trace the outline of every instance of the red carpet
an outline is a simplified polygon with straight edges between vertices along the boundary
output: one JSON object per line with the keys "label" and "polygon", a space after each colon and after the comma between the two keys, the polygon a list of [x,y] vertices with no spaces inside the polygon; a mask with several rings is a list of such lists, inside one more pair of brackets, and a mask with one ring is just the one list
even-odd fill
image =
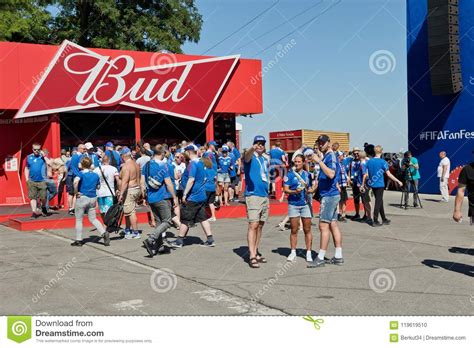
{"label": "red carpet", "polygon": [[[30,217],[31,213],[28,206],[22,206],[20,207],[4,208],[0,210],[0,223],[15,229],[22,231],[33,231],[43,229],[59,229],[74,228],[75,224],[75,217],[67,214],[67,211],[63,210],[54,213],[48,217],[41,217],[34,219]],[[222,207],[215,213],[218,219],[246,218],[246,209],[245,204],[237,203],[227,207]],[[283,216],[287,214],[288,207],[286,202],[282,203],[275,201],[271,201],[270,208],[270,216]],[[142,207],[138,209],[137,215],[139,223],[148,223],[148,213],[146,209]],[[347,211],[350,212],[354,211],[353,199],[347,202]],[[313,206],[314,212],[319,212],[319,202],[314,202]],[[84,226],[91,226],[88,220],[84,218]]]}

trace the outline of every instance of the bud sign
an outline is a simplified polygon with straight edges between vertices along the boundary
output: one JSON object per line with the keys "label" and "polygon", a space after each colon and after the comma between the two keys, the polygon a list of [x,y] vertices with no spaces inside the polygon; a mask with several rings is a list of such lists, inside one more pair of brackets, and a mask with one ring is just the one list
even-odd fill
{"label": "bud sign", "polygon": [[204,122],[216,103],[239,60],[239,55],[201,59],[182,62],[175,62],[153,66],[137,67],[133,58],[127,55],[121,55],[114,57],[104,56],[66,40],[61,46],[33,91],[15,117],[20,118],[69,111],[121,105],[148,111]]}

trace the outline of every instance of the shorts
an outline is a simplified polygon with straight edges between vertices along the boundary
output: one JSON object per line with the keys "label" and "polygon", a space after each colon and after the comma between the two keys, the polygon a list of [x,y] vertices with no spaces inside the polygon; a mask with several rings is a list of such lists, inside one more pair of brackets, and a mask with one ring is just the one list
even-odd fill
{"label": "shorts", "polygon": [[367,204],[371,202],[370,193],[370,189],[366,187],[365,192],[362,193],[362,191],[360,194],[363,204]]}
{"label": "shorts", "polygon": [[335,196],[331,196],[323,197],[321,198],[320,213],[319,212],[320,218],[320,222],[330,223],[333,221],[337,221],[337,209],[340,198],[340,197],[341,196],[337,195]]}
{"label": "shorts", "polygon": [[211,216],[207,208],[207,201],[201,202],[195,202],[189,201],[184,205],[182,205],[180,210],[181,212],[181,223],[189,227],[193,226],[195,224],[208,220]]}
{"label": "shorts", "polygon": [[207,201],[206,200],[207,205],[214,204],[214,203],[216,199],[216,192],[214,191],[206,191]]}
{"label": "shorts", "polygon": [[135,188],[130,188],[127,190],[124,202],[123,209],[124,216],[129,216],[133,214],[135,214],[139,199],[141,198],[141,189],[138,187],[133,187]]}
{"label": "shorts", "polygon": [[112,196],[108,196],[106,197],[98,197],[97,200],[99,206],[99,210],[101,214],[106,214],[107,212],[113,204],[113,198]]}
{"label": "shorts", "polygon": [[245,197],[248,222],[264,222],[268,219],[269,213],[269,201],[268,197],[252,196]]}
{"label": "shorts", "polygon": [[217,181],[220,183],[230,183],[231,181],[229,173],[218,173],[217,176]]}
{"label": "shorts", "polygon": [[359,186],[356,185],[358,184],[353,184],[352,187],[354,202],[355,204],[359,204],[361,199],[361,194]]}
{"label": "shorts", "polygon": [[231,184],[235,186],[237,186],[240,182],[240,175],[235,175],[237,176],[231,177]]}
{"label": "shorts", "polygon": [[73,195],[74,195],[74,186],[73,184],[74,180],[74,176],[70,175],[67,175],[65,182],[66,186],[66,190],[68,194]]}
{"label": "shorts", "polygon": [[343,204],[344,203],[348,200],[347,188],[345,187],[341,187],[340,196],[340,200]]}
{"label": "shorts", "polygon": [[47,191],[47,185],[45,181],[41,182],[36,182],[29,180],[27,183],[28,192],[28,196],[30,200],[34,200],[38,199],[43,201],[43,203],[46,199]]}
{"label": "shorts", "polygon": [[307,204],[303,206],[297,206],[289,204],[288,207],[288,217],[291,218],[300,218],[298,217],[305,218],[312,218],[312,216],[310,208],[308,204]]}

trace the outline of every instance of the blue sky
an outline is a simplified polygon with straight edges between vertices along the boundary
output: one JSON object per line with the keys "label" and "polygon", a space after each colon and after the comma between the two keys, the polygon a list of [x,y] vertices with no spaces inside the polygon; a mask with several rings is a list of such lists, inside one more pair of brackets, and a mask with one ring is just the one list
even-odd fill
{"label": "blue sky", "polygon": [[[270,131],[304,128],[347,132],[351,133],[351,146],[361,146],[365,141],[382,145],[386,151],[396,152],[407,147],[406,64],[406,46],[405,33],[406,11],[405,0],[281,0],[271,9],[230,38],[208,51],[214,45],[276,2],[272,0],[251,1],[247,0],[198,0],[197,5],[204,21],[199,44],[187,43],[182,47],[185,53],[194,54],[224,55],[240,53],[243,57],[262,59],[262,67],[267,67],[263,78],[264,112],[251,118],[241,118],[237,120],[244,125],[243,145],[248,146],[254,135],[258,133],[267,136]],[[315,17],[314,21],[277,43],[274,42],[293,31],[299,26]],[[277,26],[277,30],[263,37],[257,37]],[[293,20],[287,20],[300,13],[304,13]]]}

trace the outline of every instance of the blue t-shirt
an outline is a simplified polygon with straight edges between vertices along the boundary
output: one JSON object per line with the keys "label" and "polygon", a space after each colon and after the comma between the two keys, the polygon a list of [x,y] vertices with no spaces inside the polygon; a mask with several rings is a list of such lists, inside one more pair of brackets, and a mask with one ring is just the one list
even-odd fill
{"label": "blue t-shirt", "polygon": [[281,165],[283,164],[282,157],[283,155],[284,157],[285,153],[281,148],[276,147],[276,148],[271,149],[269,153],[270,155],[270,164],[273,165]]}
{"label": "blue t-shirt", "polygon": [[229,172],[231,178],[235,177],[237,172],[236,169],[236,159],[233,153],[231,152],[230,151],[229,156],[231,159],[231,168]]}
{"label": "blue t-shirt", "polygon": [[92,165],[96,168],[98,168],[100,165],[100,163],[98,155],[94,153],[88,154],[90,153],[85,153],[83,156],[90,158],[92,162]]}
{"label": "blue t-shirt", "polygon": [[77,176],[80,180],[78,186],[78,190],[81,194],[90,198],[94,198],[98,196],[96,192],[98,186],[100,186],[100,178],[98,174],[92,171],[88,170],[82,170]]}
{"label": "blue t-shirt", "polygon": [[[151,203],[156,203],[170,197],[166,197],[167,191],[166,185],[164,183],[165,178],[169,178],[169,172],[167,164],[163,163],[159,163],[152,159],[147,164],[142,167],[142,174],[145,178],[145,185],[146,183],[148,202]],[[148,185],[148,178],[151,177],[161,183],[160,187],[156,190]]]}
{"label": "blue t-shirt", "polygon": [[34,182],[42,182],[45,180],[46,164],[44,158],[41,156],[35,156],[34,154],[30,154],[27,158],[27,162],[26,164],[29,169],[29,179]]}
{"label": "blue t-shirt", "polygon": [[337,187],[337,183],[339,179],[340,171],[336,157],[334,152],[332,151],[326,153],[324,157],[322,162],[330,169],[335,170],[335,175],[332,179],[328,178],[322,169],[320,170],[318,180],[318,186],[321,197],[330,197],[339,195],[339,191]]}
{"label": "blue t-shirt", "polygon": [[352,160],[354,161],[350,162],[349,167],[351,176],[351,180],[355,182],[357,184],[360,176],[360,168],[361,164],[359,159],[358,161]]}
{"label": "blue t-shirt", "polygon": [[229,173],[230,175],[230,169],[233,164],[232,158],[228,155],[226,157],[222,156],[219,156],[218,163],[218,173]]}
{"label": "blue t-shirt", "polygon": [[[300,192],[291,194],[288,197],[288,204],[296,206],[303,206],[307,204],[306,199],[306,188]],[[295,190],[299,187],[304,187],[300,181],[295,174],[296,173],[292,170],[288,172],[288,175],[284,179],[284,185],[289,187],[290,190]],[[304,170],[299,174],[309,188],[310,182],[310,176],[308,172]]]}
{"label": "blue t-shirt", "polygon": [[85,154],[78,153],[76,153],[72,155],[69,166],[68,171],[68,176],[79,176],[80,171],[79,165],[81,160],[84,155]]}
{"label": "blue t-shirt", "polygon": [[106,150],[105,153],[108,156],[110,165],[113,165],[112,157],[114,158],[116,163],[114,163],[116,168],[119,169],[120,169],[121,160],[120,155],[117,151],[110,150]]}
{"label": "blue t-shirt", "polygon": [[234,157],[234,161],[236,164],[234,168],[235,170],[235,172],[236,174],[239,167],[237,164],[237,161],[241,158],[241,154],[239,150],[235,147],[231,150],[231,153]]}
{"label": "blue t-shirt", "polygon": [[344,165],[345,171],[348,175],[350,171],[350,169],[351,163],[353,162],[353,158],[351,157],[347,157],[342,160],[343,167]]}
{"label": "blue t-shirt", "polygon": [[367,166],[369,159],[364,160],[366,161],[360,161],[358,167],[358,172],[357,176],[356,183],[359,187],[362,186],[363,182],[363,176],[367,174],[368,173]]}
{"label": "blue t-shirt", "polygon": [[203,162],[197,158],[190,161],[186,169],[183,174],[182,179],[182,185],[185,190],[189,178],[193,177],[194,181],[193,185],[187,196],[187,200],[198,203],[199,202],[203,202],[207,200],[207,197],[205,187],[206,179],[205,172],[205,168]]}
{"label": "blue t-shirt", "polygon": [[[174,185],[176,185],[174,172],[175,168],[173,165],[172,161],[168,158],[167,163],[167,168],[170,180],[171,180],[173,188],[177,187]],[[166,191],[165,198],[168,199],[172,198],[172,194],[169,191],[167,187],[166,186]]]}
{"label": "blue t-shirt", "polygon": [[205,187],[205,191],[210,192],[216,192],[215,179],[217,175],[217,171],[213,168],[207,168],[206,166],[205,171],[206,180]]}
{"label": "blue t-shirt", "polygon": [[368,186],[372,188],[381,188],[385,187],[384,176],[385,172],[389,169],[389,165],[384,159],[380,158],[371,158],[367,163],[368,180],[367,181]]}
{"label": "blue t-shirt", "polygon": [[257,156],[255,153],[252,158],[249,162],[244,162],[245,184],[245,196],[253,196],[268,197],[269,181],[268,161],[262,156]]}
{"label": "blue t-shirt", "polygon": [[[410,173],[412,177],[413,180],[419,180],[421,177],[419,170],[414,167],[410,167]],[[414,165],[418,165],[418,160],[414,157],[411,158],[411,163]]]}

